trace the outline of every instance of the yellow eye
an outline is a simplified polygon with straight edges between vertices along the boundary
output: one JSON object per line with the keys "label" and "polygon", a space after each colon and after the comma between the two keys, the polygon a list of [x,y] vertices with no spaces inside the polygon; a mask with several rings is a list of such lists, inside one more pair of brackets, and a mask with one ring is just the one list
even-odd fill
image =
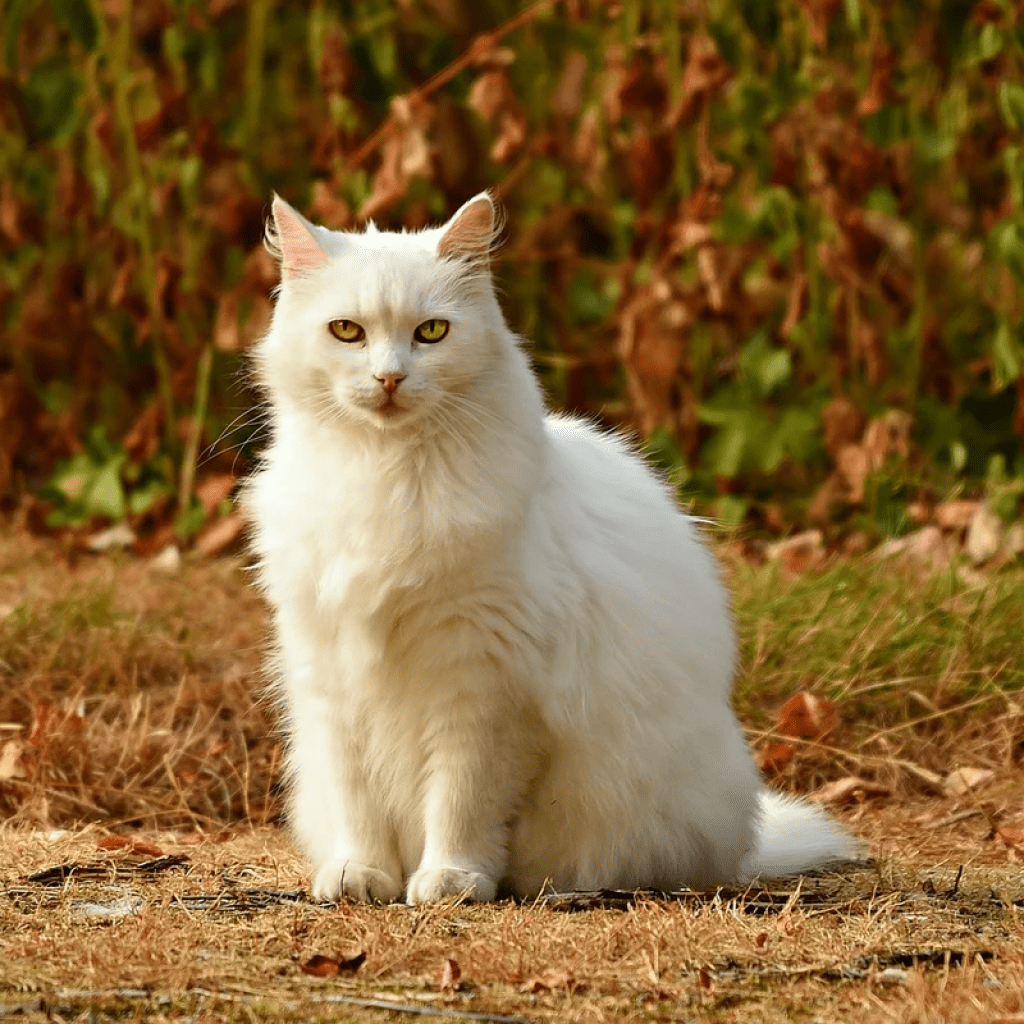
{"label": "yellow eye", "polygon": [[356,342],[365,339],[365,332],[361,325],[353,321],[346,319],[338,319],[329,322],[328,327],[331,333],[338,339],[345,342]]}
{"label": "yellow eye", "polygon": [[449,321],[441,319],[429,319],[418,326],[414,332],[414,336],[417,341],[430,344],[438,342],[446,336],[449,330],[450,325]]}

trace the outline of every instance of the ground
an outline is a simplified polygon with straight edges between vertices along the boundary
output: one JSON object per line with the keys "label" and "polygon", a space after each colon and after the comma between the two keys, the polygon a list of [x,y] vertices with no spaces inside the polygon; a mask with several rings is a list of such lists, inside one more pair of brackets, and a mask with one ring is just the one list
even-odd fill
{"label": "ground", "polygon": [[[621,1021],[1024,1022],[1024,875],[1017,862],[1024,846],[1020,629],[1024,616],[1024,572],[1013,566],[987,573],[863,559],[796,575],[741,559],[727,542],[718,546],[735,598],[744,651],[736,704],[775,786],[821,796],[864,842],[869,861],[840,871],[716,893],[579,895],[526,903],[421,908],[312,904],[307,873],[279,820],[279,745],[259,674],[267,618],[239,559],[195,560],[169,576],[129,554],[97,557],[24,536],[12,527],[0,539],[0,852],[0,1017],[31,1021],[397,1021],[425,1015],[438,1020]],[[812,735],[789,736],[777,708],[798,692],[832,700],[839,721]]]}

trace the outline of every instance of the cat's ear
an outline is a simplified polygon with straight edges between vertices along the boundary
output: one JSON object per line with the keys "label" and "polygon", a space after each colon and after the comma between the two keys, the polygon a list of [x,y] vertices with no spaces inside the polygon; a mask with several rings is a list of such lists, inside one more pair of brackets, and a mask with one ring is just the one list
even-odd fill
{"label": "cat's ear", "polygon": [[317,240],[315,227],[279,196],[275,194],[272,206],[272,215],[267,224],[265,243],[268,250],[280,260],[282,279],[291,279],[304,276],[324,265],[330,259]]}
{"label": "cat's ear", "polygon": [[437,248],[438,255],[476,262],[484,262],[488,260],[499,225],[495,204],[487,192],[482,192],[464,204],[454,215],[446,226]]}

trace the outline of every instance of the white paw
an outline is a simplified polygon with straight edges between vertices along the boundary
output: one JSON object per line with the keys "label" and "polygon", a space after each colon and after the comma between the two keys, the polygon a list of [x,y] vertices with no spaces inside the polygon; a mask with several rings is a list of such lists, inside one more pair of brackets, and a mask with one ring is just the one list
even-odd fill
{"label": "white paw", "polygon": [[323,901],[333,901],[346,896],[361,902],[390,902],[398,899],[402,892],[401,883],[383,871],[354,861],[337,859],[329,861],[316,871],[312,887],[313,899]]}
{"label": "white paw", "polygon": [[410,879],[407,892],[407,902],[414,904],[432,903],[455,897],[475,901],[490,901],[495,898],[497,887],[496,883],[484,874],[452,868],[428,868],[418,870]]}

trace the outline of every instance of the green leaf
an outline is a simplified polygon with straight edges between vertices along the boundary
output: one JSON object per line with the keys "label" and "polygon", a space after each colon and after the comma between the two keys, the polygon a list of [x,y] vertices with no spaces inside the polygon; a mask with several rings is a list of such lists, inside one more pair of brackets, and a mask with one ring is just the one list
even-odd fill
{"label": "green leaf", "polygon": [[200,502],[193,496],[189,507],[178,514],[174,522],[174,532],[181,540],[187,540],[196,535],[206,522],[206,513]]}
{"label": "green leaf", "polygon": [[1004,169],[1009,182],[1011,195],[1014,203],[1018,208],[1024,208],[1024,149],[1018,146],[1007,146],[1003,152]]}
{"label": "green leaf", "polygon": [[123,458],[119,457],[111,460],[99,469],[88,488],[83,498],[83,506],[90,515],[103,516],[115,521],[123,519],[126,513],[126,500],[120,477],[120,470]]}
{"label": "green leaf", "polygon": [[87,0],[50,0],[50,4],[57,22],[78,42],[88,50],[92,50],[96,45],[97,31],[96,23]]}
{"label": "green leaf", "polygon": [[1001,222],[993,227],[990,237],[998,257],[1007,267],[1020,283],[1024,283],[1024,228],[1014,220],[1010,219]]}
{"label": "green leaf", "polygon": [[859,33],[862,25],[862,14],[859,0],[845,0],[845,6],[847,22],[851,30],[855,33]]}
{"label": "green leaf", "polygon": [[727,478],[736,477],[739,473],[748,439],[749,416],[741,411],[734,414],[723,428],[715,434],[705,447],[707,465],[715,475]]}
{"label": "green leaf", "polygon": [[643,447],[644,454],[652,462],[670,473],[679,469],[686,470],[686,459],[679,447],[676,439],[672,432],[666,427],[658,427],[645,441]]}
{"label": "green leaf", "polygon": [[1024,85],[1010,81],[1003,81],[1000,85],[998,94],[1001,113],[1009,128],[1014,131],[1024,131]]}
{"label": "green leaf", "polygon": [[765,332],[759,332],[743,349],[739,359],[740,375],[753,395],[759,399],[768,397],[789,379],[791,371],[791,357],[788,350],[773,348]]}
{"label": "green leaf", "polygon": [[903,108],[893,105],[885,105],[875,113],[863,119],[862,126],[866,135],[879,146],[888,147],[902,140],[906,135],[906,118]]}
{"label": "green leaf", "polygon": [[73,124],[77,97],[80,89],[79,78],[72,69],[59,60],[51,60],[37,66],[32,70],[24,90],[31,118],[39,134],[51,140],[60,136]]}
{"label": "green leaf", "polygon": [[146,513],[160,497],[170,494],[172,490],[161,480],[151,480],[140,487],[133,490],[128,499],[128,510],[133,515],[141,515]]}
{"label": "green leaf", "polygon": [[60,465],[51,478],[49,485],[55,491],[67,502],[76,502],[81,500],[96,473],[96,466],[86,453],[79,453]]}
{"label": "green leaf", "polygon": [[1003,37],[998,27],[992,22],[986,22],[981,31],[978,41],[978,55],[982,61],[989,61],[999,54],[1003,47]]}
{"label": "green leaf", "polygon": [[18,41],[18,36],[22,24],[34,5],[34,0],[11,0],[0,19],[0,24],[3,28],[3,52],[6,66],[11,69],[17,65]]}
{"label": "green leaf", "polygon": [[993,340],[992,351],[992,368],[993,384],[996,389],[1001,390],[1016,381],[1022,372],[1022,358],[1020,346],[1007,320],[1003,318]]}
{"label": "green leaf", "polygon": [[577,320],[583,323],[592,323],[605,321],[610,314],[614,304],[600,289],[594,274],[585,267],[577,273],[570,284],[569,299],[572,310]]}
{"label": "green leaf", "polygon": [[742,523],[749,508],[749,500],[735,495],[723,495],[716,500],[714,507],[714,517],[723,528],[730,530],[738,528]]}

